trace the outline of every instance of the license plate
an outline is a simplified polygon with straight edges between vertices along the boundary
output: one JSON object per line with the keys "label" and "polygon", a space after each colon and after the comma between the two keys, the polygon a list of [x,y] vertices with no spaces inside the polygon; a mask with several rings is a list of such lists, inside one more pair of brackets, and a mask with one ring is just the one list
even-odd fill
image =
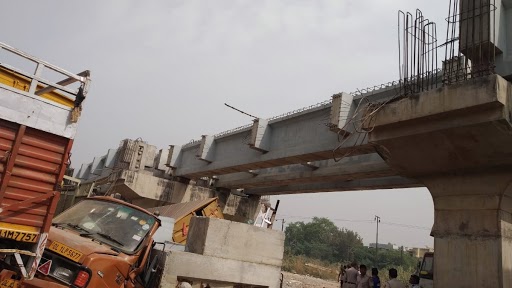
{"label": "license plate", "polygon": [[0,222],[0,238],[5,238],[15,240],[15,241],[35,243],[39,234],[39,233],[33,230],[37,229],[34,227],[22,225],[12,224],[10,223]]}
{"label": "license plate", "polygon": [[61,255],[76,262],[78,262],[83,255],[81,252],[68,246],[56,241],[54,241],[49,245],[48,249]]}
{"label": "license plate", "polygon": [[19,281],[10,279],[0,280],[0,288],[19,288]]}

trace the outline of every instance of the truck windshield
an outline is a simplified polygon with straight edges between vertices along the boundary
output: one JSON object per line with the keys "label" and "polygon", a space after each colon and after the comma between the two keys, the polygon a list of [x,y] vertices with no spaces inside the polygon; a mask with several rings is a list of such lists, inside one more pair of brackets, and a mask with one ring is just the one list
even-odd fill
{"label": "truck windshield", "polygon": [[155,224],[155,219],[150,215],[143,212],[124,205],[112,202],[90,199],[86,199],[73,206],[53,219],[54,225],[66,225],[81,231],[84,236],[90,236],[102,242],[126,252],[134,252],[143,240],[147,234]]}

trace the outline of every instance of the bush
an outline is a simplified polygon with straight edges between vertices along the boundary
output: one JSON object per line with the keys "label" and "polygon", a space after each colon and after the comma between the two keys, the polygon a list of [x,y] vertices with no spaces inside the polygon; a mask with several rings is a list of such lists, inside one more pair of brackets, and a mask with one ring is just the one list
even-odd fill
{"label": "bush", "polygon": [[338,271],[339,265],[335,264],[331,264],[315,259],[310,258],[302,256],[285,255],[283,261],[282,270],[289,272],[303,275],[307,275],[318,278],[329,280],[337,281],[339,270]]}

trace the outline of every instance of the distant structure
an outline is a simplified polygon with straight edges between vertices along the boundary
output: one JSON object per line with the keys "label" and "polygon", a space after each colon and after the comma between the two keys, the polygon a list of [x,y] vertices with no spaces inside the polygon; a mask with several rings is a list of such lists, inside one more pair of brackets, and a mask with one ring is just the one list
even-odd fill
{"label": "distant structure", "polygon": [[406,250],[410,255],[416,258],[423,258],[426,252],[434,252],[434,248],[429,247],[427,246],[428,247],[418,248],[419,247],[407,248]]}
{"label": "distant structure", "polygon": [[255,221],[262,203],[268,202],[268,197],[240,195],[234,194],[231,190],[216,189],[212,185],[212,179],[201,178],[192,180],[172,175],[172,169],[167,165],[169,149],[160,149],[140,139],[123,139],[117,149],[110,149],[103,155],[95,157],[92,162],[82,164],[75,177],[80,181],[80,185],[73,197],[107,196],[118,192],[124,201],[146,208],[188,202],[199,201],[216,198],[226,219],[240,222]]}
{"label": "distant structure", "polygon": [[[399,246],[394,244],[389,243],[387,244],[382,243],[378,243],[378,249],[389,250],[399,250]],[[374,248],[376,247],[376,243],[370,243],[368,246],[368,248]]]}

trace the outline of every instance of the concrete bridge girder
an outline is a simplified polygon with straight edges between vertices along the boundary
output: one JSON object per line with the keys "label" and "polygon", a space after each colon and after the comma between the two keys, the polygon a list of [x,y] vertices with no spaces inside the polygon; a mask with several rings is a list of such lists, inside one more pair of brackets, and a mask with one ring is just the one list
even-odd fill
{"label": "concrete bridge girder", "polygon": [[343,93],[335,95],[330,103],[326,103],[276,119],[256,119],[252,125],[232,132],[216,136],[203,135],[201,140],[182,146],[171,146],[167,163],[173,170],[174,175],[192,179],[217,176],[242,172],[251,172],[268,168],[298,164],[307,165],[314,167],[314,162],[347,156],[361,155],[375,152],[362,133],[354,131],[360,127],[361,110],[367,102],[361,100],[378,101],[396,96],[396,86],[380,89],[377,93],[368,93],[362,96],[355,97],[351,94]]}
{"label": "concrete bridge girder", "polygon": [[418,182],[400,176],[386,164],[379,155],[375,153],[342,158],[338,163],[332,160],[316,161],[305,165],[299,164],[255,170],[255,175],[243,172],[218,176],[215,186],[231,189],[243,188],[245,194],[253,194],[268,195],[282,193],[303,193],[323,191],[341,191],[359,189],[375,189],[411,187],[418,187]]}

